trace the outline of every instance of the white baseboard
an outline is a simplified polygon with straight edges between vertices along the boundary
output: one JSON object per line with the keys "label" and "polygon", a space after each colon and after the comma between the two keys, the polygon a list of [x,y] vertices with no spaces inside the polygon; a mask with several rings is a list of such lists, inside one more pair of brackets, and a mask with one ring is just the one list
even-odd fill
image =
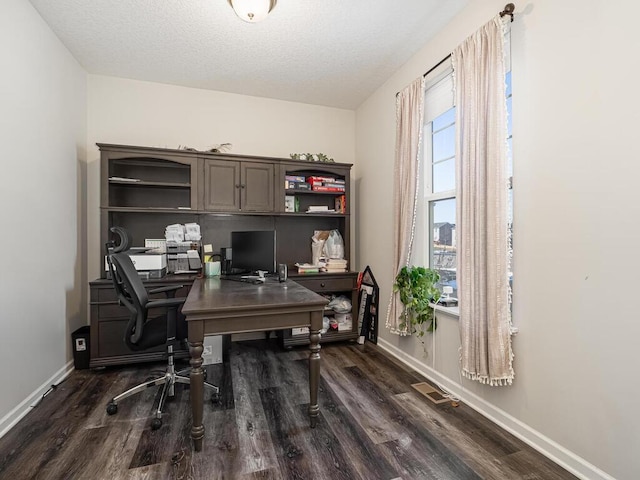
{"label": "white baseboard", "polygon": [[404,352],[383,339],[378,338],[378,346],[405,364],[440,386],[445,390],[459,398],[462,402],[518,438],[577,477],[586,480],[614,480],[616,479],[526,424],[473,393],[463,388],[459,383],[444,376],[429,366]]}
{"label": "white baseboard", "polygon": [[69,361],[53,375],[12,410],[0,420],[0,438],[2,437],[22,419],[25,415],[31,411],[33,405],[40,400],[42,396],[47,392],[52,385],[57,385],[63,380],[74,370],[73,361]]}

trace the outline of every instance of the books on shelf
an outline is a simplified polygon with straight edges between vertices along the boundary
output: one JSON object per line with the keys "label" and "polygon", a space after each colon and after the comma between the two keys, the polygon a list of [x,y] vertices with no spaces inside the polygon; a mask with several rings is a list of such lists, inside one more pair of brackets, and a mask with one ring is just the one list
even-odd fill
{"label": "books on shelf", "polygon": [[317,192],[334,192],[336,193],[345,192],[345,188],[344,186],[340,186],[336,187],[337,186],[316,185],[312,185],[310,190]]}
{"label": "books on shelf", "polygon": [[307,211],[310,212],[319,212],[328,211],[329,209],[329,207],[324,205],[310,205]]}
{"label": "books on shelf", "polygon": [[316,206],[312,205],[310,206],[309,206],[306,212],[307,213],[335,213],[335,209],[329,209],[329,207],[324,205],[322,205]]}
{"label": "books on shelf", "polygon": [[311,191],[312,188],[310,184],[303,181],[302,182],[287,180],[285,178],[285,189],[288,190],[306,190]]}
{"label": "books on shelf", "polygon": [[336,193],[345,192],[346,184],[346,180],[333,177],[323,176],[310,176],[306,178],[306,182],[311,186],[311,190],[317,192],[325,192]]}
{"label": "books on shelf", "polygon": [[293,182],[305,182],[305,180],[306,180],[304,176],[290,175],[285,175],[285,180]]}
{"label": "books on shelf", "polygon": [[326,260],[326,265],[341,266],[346,267],[348,262],[346,259],[345,259],[330,258]]}
{"label": "books on shelf", "polygon": [[309,273],[319,273],[320,267],[317,265],[315,265],[307,263],[297,263],[295,264],[298,269],[298,273],[300,274]]}
{"label": "books on shelf", "polygon": [[345,194],[335,198],[335,211],[338,213],[342,213],[342,214],[346,213],[346,198]]}
{"label": "books on shelf", "polygon": [[325,176],[309,176],[307,177],[295,175],[285,175],[285,190],[303,190],[315,192],[332,193],[340,194],[346,191],[346,181],[343,179]]}
{"label": "books on shelf", "polygon": [[324,183],[322,182],[335,182],[338,180],[337,179],[333,177],[323,176],[310,176],[306,178],[306,181],[312,185],[320,185]]}
{"label": "books on shelf", "polygon": [[343,259],[333,259],[331,258],[326,260],[325,264],[322,270],[327,273],[338,273],[347,271],[347,260]]}

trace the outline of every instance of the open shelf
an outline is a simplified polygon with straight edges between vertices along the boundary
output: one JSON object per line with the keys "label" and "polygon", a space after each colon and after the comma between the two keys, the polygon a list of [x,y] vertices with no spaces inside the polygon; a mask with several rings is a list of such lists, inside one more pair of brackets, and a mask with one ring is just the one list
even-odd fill
{"label": "open shelf", "polygon": [[116,185],[135,187],[153,187],[176,188],[190,188],[192,184],[188,183],[166,182],[157,182],[138,180],[140,181],[133,181],[121,180],[109,179],[109,185]]}

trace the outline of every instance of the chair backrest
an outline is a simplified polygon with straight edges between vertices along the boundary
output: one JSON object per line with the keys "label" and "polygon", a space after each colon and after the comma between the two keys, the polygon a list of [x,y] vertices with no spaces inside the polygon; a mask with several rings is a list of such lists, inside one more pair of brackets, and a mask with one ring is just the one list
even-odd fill
{"label": "chair backrest", "polygon": [[110,231],[116,234],[119,238],[117,243],[113,241],[108,241],[105,245],[105,253],[110,277],[112,280],[113,285],[121,303],[133,306],[133,303],[130,297],[124,289],[123,281],[115,272],[112,260],[112,254],[128,251],[132,240],[128,231],[122,227],[115,226],[110,228]]}
{"label": "chair backrest", "polygon": [[130,311],[130,318],[125,333],[125,341],[130,348],[134,349],[142,338],[147,317],[148,312],[146,306],[149,300],[147,292],[141,280],[129,255],[125,252],[110,254],[110,260],[112,269],[111,273],[115,290],[118,296],[119,301]]}
{"label": "chair backrest", "polygon": [[107,243],[106,248],[106,254],[108,255],[111,253],[117,253],[129,250],[129,248],[132,242],[132,238],[130,234],[127,230],[122,227],[116,226],[110,227],[110,231],[116,234],[119,238],[118,244],[111,242]]}
{"label": "chair backrest", "polygon": [[130,312],[130,318],[124,336],[124,341],[132,350],[136,350],[144,331],[144,325],[147,320],[147,311],[148,295],[131,259],[127,253],[132,242],[131,236],[127,230],[117,225],[109,229],[119,237],[118,243],[110,242],[105,246],[107,258],[107,262],[115,291],[121,304],[125,306]]}

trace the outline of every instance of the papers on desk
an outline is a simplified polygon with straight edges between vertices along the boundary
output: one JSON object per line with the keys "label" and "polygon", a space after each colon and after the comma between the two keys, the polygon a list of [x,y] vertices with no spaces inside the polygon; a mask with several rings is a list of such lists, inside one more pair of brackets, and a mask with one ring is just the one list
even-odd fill
{"label": "papers on desk", "polygon": [[193,242],[201,240],[201,235],[200,226],[196,223],[189,223],[185,224],[176,224],[168,225],[165,229],[165,238],[167,242],[179,243],[185,241],[189,241]]}
{"label": "papers on desk", "polygon": [[185,226],[185,241],[200,241],[201,237],[200,226],[196,223],[186,223]]}
{"label": "papers on desk", "polygon": [[184,242],[184,230],[183,225],[179,224],[174,224],[172,225],[168,225],[165,229],[165,238],[167,243],[171,242],[175,243]]}

